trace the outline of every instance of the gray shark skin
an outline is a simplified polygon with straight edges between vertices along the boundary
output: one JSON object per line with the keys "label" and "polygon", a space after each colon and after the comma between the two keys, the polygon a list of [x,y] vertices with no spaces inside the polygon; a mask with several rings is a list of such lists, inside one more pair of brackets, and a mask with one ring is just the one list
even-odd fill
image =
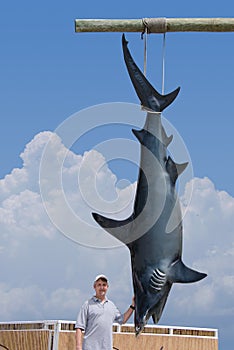
{"label": "gray shark skin", "polygon": [[185,266],[182,260],[182,216],[179,202],[175,187],[176,181],[181,172],[186,168],[187,164],[176,164],[168,154],[167,148],[172,140],[172,136],[168,137],[161,122],[161,112],[173,102],[179,92],[179,88],[167,95],[160,95],[147,80],[136,65],[127,47],[127,42],[123,34],[122,42],[124,58],[131,80],[143,107],[148,111],[143,129],[139,131],[133,130],[134,134],[141,144],[141,154],[139,174],[133,212],[129,218],[121,221],[105,217],[93,212],[93,217],[100,226],[112,235],[124,243],[130,249],[133,285],[135,300],[135,314],[134,319],[136,335],[140,334],[150,317],[152,316],[154,323],[158,323],[161,316],[173,283],[187,283],[199,281],[204,278],[207,274],[195,271]]}

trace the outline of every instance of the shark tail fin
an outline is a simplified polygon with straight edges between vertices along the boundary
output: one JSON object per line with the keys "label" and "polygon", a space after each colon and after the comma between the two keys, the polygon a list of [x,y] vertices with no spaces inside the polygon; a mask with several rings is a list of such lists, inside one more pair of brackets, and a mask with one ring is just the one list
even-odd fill
{"label": "shark tail fin", "polygon": [[180,87],[170,93],[166,95],[162,95],[156,90],[154,88],[145,77],[134,61],[128,49],[127,45],[128,43],[123,33],[122,39],[122,43],[124,58],[130,78],[132,82],[136,92],[141,102],[142,106],[149,110],[156,112],[161,112],[174,101],[178,94],[180,89]]}
{"label": "shark tail fin", "polygon": [[172,266],[169,273],[168,278],[172,283],[191,283],[196,282],[206,277],[208,275],[191,269],[184,264],[181,260],[177,260]]}

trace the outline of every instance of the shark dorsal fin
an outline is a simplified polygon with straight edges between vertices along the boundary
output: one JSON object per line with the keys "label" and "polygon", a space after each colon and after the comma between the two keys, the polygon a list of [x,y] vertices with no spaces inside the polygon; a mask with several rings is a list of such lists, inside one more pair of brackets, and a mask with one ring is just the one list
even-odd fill
{"label": "shark dorsal fin", "polygon": [[143,143],[143,139],[146,132],[144,129],[140,130],[132,129],[132,131],[133,133],[141,144]]}
{"label": "shark dorsal fin", "polygon": [[135,232],[130,230],[129,227],[134,219],[133,215],[126,219],[122,220],[117,220],[110,218],[106,217],[96,213],[92,213],[92,215],[96,222],[106,231],[114,237],[123,243],[127,245],[129,243],[135,240],[136,236]]}

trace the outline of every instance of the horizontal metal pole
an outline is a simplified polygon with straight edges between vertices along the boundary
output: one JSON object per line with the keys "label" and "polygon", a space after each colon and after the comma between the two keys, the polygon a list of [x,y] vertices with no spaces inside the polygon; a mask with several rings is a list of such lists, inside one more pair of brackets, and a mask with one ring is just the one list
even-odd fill
{"label": "horizontal metal pole", "polygon": [[141,19],[75,19],[75,31],[78,32],[142,32],[155,33],[178,32],[234,32],[234,18],[145,18]]}

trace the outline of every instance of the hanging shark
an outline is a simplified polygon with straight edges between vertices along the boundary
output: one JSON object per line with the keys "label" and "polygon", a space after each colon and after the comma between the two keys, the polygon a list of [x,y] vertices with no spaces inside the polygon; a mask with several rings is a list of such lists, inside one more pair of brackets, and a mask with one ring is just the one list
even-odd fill
{"label": "hanging shark", "polygon": [[182,260],[182,217],[180,205],[176,190],[176,181],[178,177],[186,167],[188,163],[176,164],[168,153],[167,148],[172,140],[172,136],[167,136],[161,121],[161,112],[174,101],[179,92],[180,88],[166,95],[162,95],[155,90],[136,65],[127,47],[128,43],[123,33],[122,42],[124,58],[129,75],[142,106],[147,112],[145,124],[142,130],[132,130],[141,145],[141,153],[140,166],[133,212],[129,218],[121,221],[106,217],[93,212],[93,217],[101,227],[125,244],[129,249],[131,257],[132,276],[135,299],[135,312],[134,319],[136,335],[140,334],[150,317],[152,316],[154,323],[158,323],[161,316],[173,283],[188,283],[198,281],[206,277],[205,273],[198,272],[187,267]]}

